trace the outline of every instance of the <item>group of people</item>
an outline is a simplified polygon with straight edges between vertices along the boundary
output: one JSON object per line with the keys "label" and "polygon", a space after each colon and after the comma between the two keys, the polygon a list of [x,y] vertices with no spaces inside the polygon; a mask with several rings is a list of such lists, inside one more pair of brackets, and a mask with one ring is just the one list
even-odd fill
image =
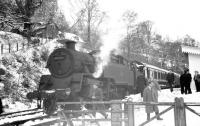
{"label": "group of people", "polygon": [[[191,89],[190,85],[191,86],[192,77],[189,71],[189,69],[185,69],[187,70],[184,70],[184,72],[180,77],[181,94],[190,94],[192,93]],[[195,83],[196,91],[196,92],[200,92],[200,75],[198,71],[195,71],[195,73],[193,79]]]}
{"label": "group of people", "polygon": [[[190,85],[191,86],[192,77],[189,71],[189,69],[185,69],[183,73],[180,77],[180,78],[181,94],[190,94],[192,93],[191,89]],[[167,75],[166,79],[169,85],[171,93],[172,91],[173,93],[173,85],[175,80],[175,76],[174,76],[173,72],[169,72]],[[196,91],[196,92],[200,92],[200,75],[198,71],[195,71],[195,73],[193,79],[195,83]]]}
{"label": "group of people", "polygon": [[[157,103],[158,101],[158,91],[162,90],[161,89],[158,83],[158,82],[153,79],[146,79],[141,70],[140,73],[138,77],[137,76],[137,81],[138,87],[136,87],[138,93],[141,93],[141,97],[143,97],[143,102],[152,102]],[[180,77],[181,94],[190,94],[192,93],[190,85],[192,80],[192,77],[190,73],[189,74],[189,69],[185,69],[183,74]],[[157,120],[162,120],[159,115],[159,110],[157,105],[155,104],[151,105],[146,105],[145,110],[147,114],[147,120],[150,120],[150,113],[156,112],[154,113],[157,115]],[[173,72],[169,72],[166,79],[167,79],[170,89],[171,92],[173,92],[173,85],[175,78]],[[195,83],[197,93],[198,92],[200,92],[200,75],[197,70],[196,72],[195,70],[195,74],[193,78],[193,79]]]}

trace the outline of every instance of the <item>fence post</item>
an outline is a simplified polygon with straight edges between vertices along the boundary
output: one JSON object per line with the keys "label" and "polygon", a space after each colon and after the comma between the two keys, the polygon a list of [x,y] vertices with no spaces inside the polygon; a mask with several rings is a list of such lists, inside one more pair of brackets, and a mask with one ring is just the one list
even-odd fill
{"label": "fence post", "polygon": [[[111,104],[111,126],[122,126],[122,120],[121,122],[122,116],[122,112],[116,112],[118,111],[122,111],[121,103],[120,102],[122,101],[118,100],[112,100],[112,102],[115,102]],[[117,103],[118,102],[120,103]]]}
{"label": "fence post", "polygon": [[175,126],[186,126],[186,118],[185,107],[184,100],[181,96],[181,98],[177,98],[176,96],[175,101],[174,112],[174,116]]}
{"label": "fence post", "polygon": [[129,103],[128,104],[128,126],[135,126],[135,124],[134,121],[135,123],[134,116],[134,105]]}

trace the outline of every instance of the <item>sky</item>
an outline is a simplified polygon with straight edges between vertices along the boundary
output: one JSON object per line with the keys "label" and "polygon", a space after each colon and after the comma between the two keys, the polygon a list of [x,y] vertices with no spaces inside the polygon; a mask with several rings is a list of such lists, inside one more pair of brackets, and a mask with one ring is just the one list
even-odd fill
{"label": "sky", "polygon": [[[119,23],[116,23],[116,20],[120,19],[121,16],[123,12],[124,12],[128,9],[135,11],[138,15],[137,20],[138,22],[146,20],[149,20],[153,22],[153,31],[160,34],[164,37],[168,37],[174,40],[180,38],[181,38],[187,34],[191,36],[193,38],[198,41],[200,41],[200,18],[199,14],[200,10],[199,4],[199,0],[96,0],[99,2],[101,10],[106,12],[109,16],[109,24],[104,28],[107,29],[111,29],[106,27],[118,27]],[[66,19],[70,22],[76,21],[76,17],[72,14],[77,13],[80,8],[84,6],[85,5],[79,2],[85,0],[57,0],[59,1],[59,5],[65,13]]]}
{"label": "sky", "polygon": [[[128,10],[133,10],[137,13],[137,17],[136,21],[139,22],[149,20],[153,22],[152,31],[153,32],[160,34],[163,38],[167,38],[171,40],[175,40],[183,38],[187,34],[191,37],[200,42],[200,17],[198,16],[200,11],[198,0],[97,0],[99,3],[101,11],[105,11],[109,18],[107,19],[102,28],[106,31],[102,36],[102,42],[101,40],[103,46],[100,48],[101,52],[99,56],[101,60],[99,61],[105,61],[105,63],[101,62],[98,63],[97,71],[95,75],[97,78],[99,74],[100,76],[102,70],[107,63],[109,58],[108,57],[110,52],[114,49],[118,49],[121,39],[126,36],[126,28],[125,23],[122,22],[122,14]],[[58,4],[60,9],[64,14],[68,22],[71,23],[71,27],[75,23],[78,18],[76,14],[84,5],[79,2],[85,0],[58,0]]]}
{"label": "sky", "polygon": [[[199,14],[200,10],[199,5],[199,1],[197,0],[99,0],[99,1],[101,8],[107,12],[111,19],[110,18],[111,23],[114,20],[119,19],[123,12],[128,9],[134,10],[138,15],[137,21],[151,20],[153,23],[153,31],[160,34],[164,37],[168,37],[171,39],[177,39],[182,37],[186,35],[187,34],[191,36],[193,38],[198,41],[200,41],[200,18]],[[110,23],[114,25],[116,24]]]}

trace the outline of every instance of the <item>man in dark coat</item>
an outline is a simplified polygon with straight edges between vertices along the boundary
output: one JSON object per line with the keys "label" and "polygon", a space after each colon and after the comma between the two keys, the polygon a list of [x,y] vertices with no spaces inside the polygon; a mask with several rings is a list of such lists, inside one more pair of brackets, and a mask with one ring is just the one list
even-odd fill
{"label": "man in dark coat", "polygon": [[[145,89],[144,88],[144,93],[143,102],[153,102],[158,103],[158,91],[162,90],[161,89],[160,86],[157,81],[153,80],[154,79],[149,79],[149,81]],[[158,114],[159,114],[159,109],[157,105],[146,105],[145,108],[145,110],[147,114],[147,120],[150,120],[150,113],[155,112],[156,115],[158,115],[157,117],[157,120],[163,120]]]}
{"label": "man in dark coat", "polygon": [[185,76],[184,72],[182,75],[181,73],[180,80],[181,92],[181,94],[184,94],[185,89],[184,80],[184,74]]}
{"label": "man in dark coat", "polygon": [[200,90],[200,75],[198,71],[195,71],[195,74],[193,79],[195,83],[196,88],[196,92],[199,92]]}
{"label": "man in dark coat", "polygon": [[174,73],[170,71],[167,75],[167,78],[166,78],[168,82],[170,89],[171,92],[173,92],[173,88],[174,80]]}
{"label": "man in dark coat", "polygon": [[144,70],[139,70],[139,74],[136,81],[136,87],[134,88],[136,88],[138,93],[141,93],[141,97],[143,97],[143,91],[146,86],[148,82],[146,81],[148,81],[145,77],[143,71]]}
{"label": "man in dark coat", "polygon": [[189,74],[189,69],[187,69],[185,70],[183,75],[181,75],[180,80],[181,85],[183,85],[185,89],[184,88],[184,93],[187,94],[191,94],[192,93],[191,90],[190,85],[192,78],[190,72]]}

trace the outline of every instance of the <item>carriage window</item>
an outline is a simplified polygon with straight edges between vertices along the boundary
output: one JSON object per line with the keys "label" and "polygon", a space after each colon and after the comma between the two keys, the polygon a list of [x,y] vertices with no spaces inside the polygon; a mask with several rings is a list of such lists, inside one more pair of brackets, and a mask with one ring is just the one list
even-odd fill
{"label": "carriage window", "polygon": [[166,79],[167,75],[167,73],[164,73],[164,79]]}
{"label": "carriage window", "polygon": [[164,73],[162,71],[161,75],[161,79],[164,79]]}
{"label": "carriage window", "polygon": [[154,78],[157,79],[158,79],[157,72],[158,71],[154,71]]}
{"label": "carriage window", "polygon": [[161,79],[161,72],[158,72],[158,79]]}

